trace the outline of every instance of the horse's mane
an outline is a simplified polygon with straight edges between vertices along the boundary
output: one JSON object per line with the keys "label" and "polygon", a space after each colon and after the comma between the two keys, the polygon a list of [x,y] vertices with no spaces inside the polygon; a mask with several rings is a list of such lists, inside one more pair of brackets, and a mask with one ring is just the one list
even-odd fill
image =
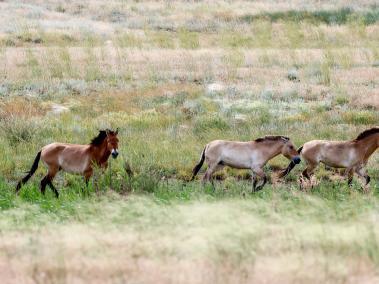
{"label": "horse's mane", "polygon": [[95,137],[91,140],[90,145],[97,146],[101,145],[106,137],[107,137],[107,132],[111,135],[115,135],[116,133],[117,132],[108,129],[106,130],[100,130],[98,136]]}
{"label": "horse's mane", "polygon": [[97,146],[101,145],[104,140],[107,136],[107,135],[105,130],[100,130],[98,135],[91,140],[90,145]]}
{"label": "horse's mane", "polygon": [[355,140],[356,141],[358,141],[368,137],[374,134],[375,134],[379,133],[379,127],[373,127],[373,128],[366,130],[360,133]]}
{"label": "horse's mane", "polygon": [[268,135],[260,138],[258,138],[254,140],[255,142],[272,141],[276,141],[283,140],[288,141],[289,139],[289,137],[287,137],[279,135]]}

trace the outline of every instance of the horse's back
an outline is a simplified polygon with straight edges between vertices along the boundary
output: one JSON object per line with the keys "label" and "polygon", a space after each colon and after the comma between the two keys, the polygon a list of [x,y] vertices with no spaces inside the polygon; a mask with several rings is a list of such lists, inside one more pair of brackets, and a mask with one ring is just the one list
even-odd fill
{"label": "horse's back", "polygon": [[74,144],[66,143],[55,142],[44,146],[41,151],[42,156],[53,154],[58,154],[58,153],[66,150],[66,151],[71,149],[74,151],[84,151],[88,149],[90,147],[87,145]]}
{"label": "horse's back", "polygon": [[224,146],[246,146],[250,144],[251,142],[238,141],[222,140],[214,140],[206,144],[209,146],[207,147]]}
{"label": "horse's back", "polygon": [[341,149],[350,147],[351,141],[342,141],[324,140],[313,140],[306,142],[303,146],[302,153],[306,153],[308,151],[331,149]]}
{"label": "horse's back", "polygon": [[207,144],[206,152],[211,152],[235,149],[239,149],[241,150],[245,148],[249,148],[251,144],[251,142],[232,141],[226,140],[213,140]]}

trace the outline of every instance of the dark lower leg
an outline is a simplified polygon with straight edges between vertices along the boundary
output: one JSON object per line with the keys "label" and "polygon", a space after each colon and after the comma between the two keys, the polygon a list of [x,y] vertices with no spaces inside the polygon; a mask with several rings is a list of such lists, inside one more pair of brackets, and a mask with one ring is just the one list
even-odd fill
{"label": "dark lower leg", "polygon": [[366,185],[368,185],[371,179],[370,176],[366,175],[365,177],[366,183]]}
{"label": "dark lower leg", "polygon": [[348,179],[348,186],[351,186],[352,185],[353,177],[354,176],[349,176]]}
{"label": "dark lower leg", "polygon": [[49,188],[50,187],[55,194],[56,198],[60,197],[59,196],[59,193],[55,187],[50,179],[48,181]]}
{"label": "dark lower leg", "polygon": [[262,184],[255,188],[255,191],[259,191],[262,190],[267,181],[267,177],[265,176],[264,175]]}
{"label": "dark lower leg", "polygon": [[[89,181],[91,177],[93,174],[93,170],[91,169],[87,171],[84,174],[84,178],[86,186],[86,187],[88,193],[88,187]],[[83,188],[82,187],[82,191],[83,195],[85,193],[85,189]],[[94,181],[94,180],[96,176],[96,174],[93,179],[93,183]],[[94,183],[93,186],[95,186]]]}
{"label": "dark lower leg", "polygon": [[351,186],[352,185],[353,177],[353,169],[349,168],[348,167],[345,171],[345,176],[349,177],[348,178],[348,186]]}
{"label": "dark lower leg", "polygon": [[88,186],[90,177],[89,176],[85,176],[84,178],[86,186],[87,190],[88,188]]}
{"label": "dark lower leg", "polygon": [[48,177],[47,175],[41,180],[40,187],[41,192],[44,196],[46,190],[46,186],[48,183]]}
{"label": "dark lower leg", "polygon": [[365,186],[369,184],[367,183],[369,183],[371,179],[370,176],[369,177],[364,167],[359,167],[361,168],[356,169],[356,171],[355,171],[360,177],[365,179]]}
{"label": "dark lower leg", "polygon": [[310,177],[306,168],[302,173],[302,176],[309,180],[310,180]]}
{"label": "dark lower leg", "polygon": [[256,176],[253,177],[253,181],[252,192],[254,192],[256,190],[256,186],[258,181]]}
{"label": "dark lower leg", "polygon": [[313,188],[313,187],[310,176],[310,172],[312,172],[308,169],[310,168],[306,168],[302,173],[302,176],[300,184],[300,190],[303,190],[304,186],[305,179],[306,180],[307,180],[311,182],[311,188]]}

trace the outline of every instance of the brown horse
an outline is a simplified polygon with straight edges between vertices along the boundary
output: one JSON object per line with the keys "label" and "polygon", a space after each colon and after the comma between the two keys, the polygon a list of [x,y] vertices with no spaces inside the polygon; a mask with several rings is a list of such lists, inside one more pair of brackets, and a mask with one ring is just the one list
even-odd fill
{"label": "brown horse", "polygon": [[[379,127],[374,127],[359,134],[354,140],[344,141],[313,140],[306,143],[297,150],[307,165],[306,169],[302,172],[302,176],[310,181],[310,176],[320,162],[330,167],[339,168],[346,168],[345,173],[348,177],[348,184],[351,185],[354,172],[359,176],[365,179],[366,185],[371,181],[365,169],[367,163],[369,158],[376,150],[379,146]],[[280,174],[280,178],[286,176],[295,166],[295,164],[291,162],[285,170]]]}
{"label": "brown horse", "polygon": [[111,154],[114,159],[118,156],[118,130],[113,131],[106,129],[108,130],[100,130],[98,136],[92,139],[91,143],[87,145],[60,143],[54,143],[46,145],[38,153],[30,170],[26,176],[17,184],[16,193],[18,193],[23,184],[25,184],[37,170],[40,158],[48,168],[48,173],[41,181],[40,187],[43,194],[45,194],[46,184],[50,187],[58,198],[59,194],[52,181],[56,175],[60,170],[83,175],[87,184],[90,177],[92,176],[94,167],[106,168],[108,163],[108,159]]}
{"label": "brown horse", "polygon": [[[281,154],[296,164],[300,162],[299,154],[297,152],[293,144],[288,137],[280,136],[266,136],[255,140],[254,141],[244,142],[217,140],[213,141],[206,145],[202,153],[199,163],[194,167],[192,180],[193,180],[201,168],[205,159],[208,165],[208,168],[203,178],[203,182],[210,181],[214,172],[221,169],[225,166],[241,169],[249,169],[252,171],[253,191],[257,191],[262,189],[266,182],[267,178],[263,170],[264,165],[271,159],[280,154]],[[262,184],[257,187],[257,179],[256,175],[263,179]]]}

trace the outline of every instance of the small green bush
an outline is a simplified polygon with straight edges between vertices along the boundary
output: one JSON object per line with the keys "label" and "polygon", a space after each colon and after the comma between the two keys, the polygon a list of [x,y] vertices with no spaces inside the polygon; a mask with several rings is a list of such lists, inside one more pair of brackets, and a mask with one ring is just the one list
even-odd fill
{"label": "small green bush", "polygon": [[8,140],[10,144],[14,144],[22,142],[30,142],[33,138],[37,129],[37,125],[33,121],[18,117],[8,116],[9,117],[0,118],[0,130],[4,136]]}
{"label": "small green bush", "polygon": [[228,130],[230,127],[227,121],[222,118],[218,116],[213,116],[211,117],[201,118],[197,120],[196,121],[194,126],[193,131],[195,134],[199,134],[207,131],[211,129],[224,130]]}
{"label": "small green bush", "polygon": [[359,125],[361,124],[366,125],[374,124],[378,123],[379,119],[379,114],[374,112],[366,111],[350,111],[346,112],[342,115],[345,122],[350,124]]}

